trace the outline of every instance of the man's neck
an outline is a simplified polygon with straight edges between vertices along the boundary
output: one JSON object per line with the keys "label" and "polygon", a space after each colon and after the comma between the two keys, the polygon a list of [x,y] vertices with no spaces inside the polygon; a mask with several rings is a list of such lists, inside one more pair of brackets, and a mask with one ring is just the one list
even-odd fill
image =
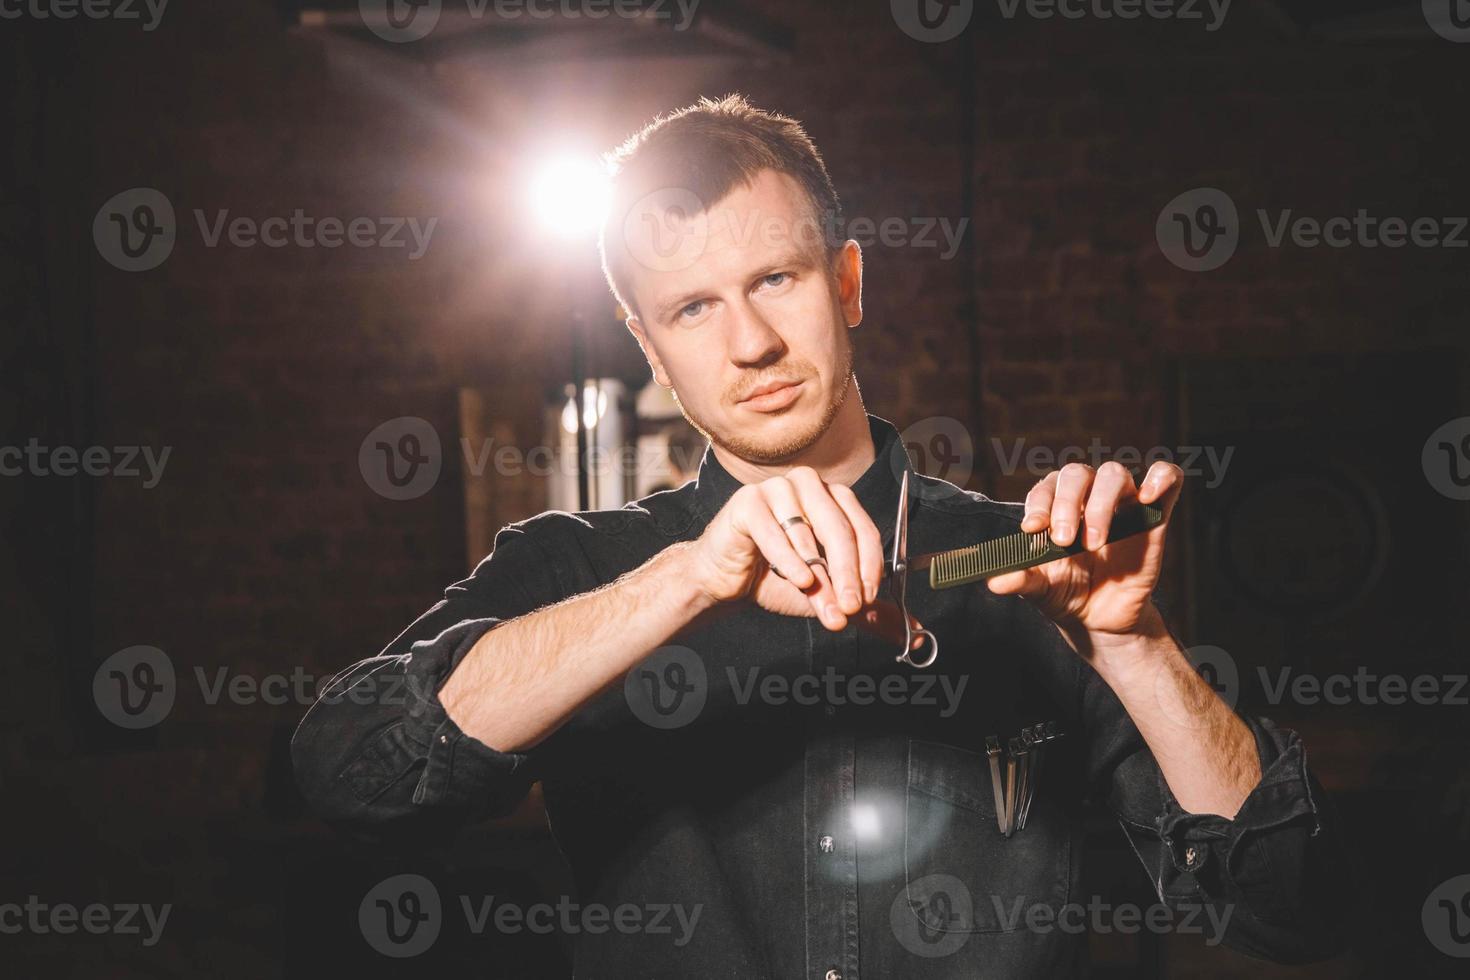
{"label": "man's neck", "polygon": [[847,396],[828,428],[816,441],[799,455],[781,464],[756,464],[736,456],[717,445],[713,447],[714,454],[724,469],[742,483],[753,483],[786,473],[797,466],[811,466],[825,482],[850,485],[866,472],[875,460],[876,455],[866,411],[854,379]]}

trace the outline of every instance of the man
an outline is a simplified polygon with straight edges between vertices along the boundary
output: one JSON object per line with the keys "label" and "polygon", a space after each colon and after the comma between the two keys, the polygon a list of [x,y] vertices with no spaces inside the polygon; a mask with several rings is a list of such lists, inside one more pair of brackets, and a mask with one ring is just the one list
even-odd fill
{"label": "man", "polygon": [[[1342,862],[1330,820],[1296,734],[1238,717],[1194,671],[1152,604],[1168,526],[1104,545],[1113,513],[1141,501],[1173,511],[1182,471],[1159,462],[1138,487],[1124,467],[1071,465],[1039,482],[1022,508],[914,474],[892,424],[866,413],[852,368],[851,331],[861,323],[862,263],[857,243],[828,240],[839,209],[824,163],[798,124],[730,97],[658,120],[615,153],[615,202],[603,235],[604,269],[654,374],[710,443],[695,481],[609,512],[547,513],[502,529],[491,556],[377,657],[349,668],[303,722],[293,746],[301,789],[327,819],[364,827],[437,828],[505,813],[540,779],[552,828],[577,880],[579,908],[603,908],[600,931],[584,917],[575,938],[577,976],[795,978],[1059,977],[1085,971],[1086,937],[1069,911],[1092,904],[1081,892],[1081,804],[1090,797],[1112,808],[1162,901],[1233,947],[1282,961],[1318,958],[1336,949],[1329,911]],[[943,649],[928,672],[897,660],[903,632],[883,574],[903,472],[912,480],[909,548],[919,554],[1014,532],[1047,530],[1063,546],[1084,534],[1085,554],[963,589],[910,588],[909,609]],[[1039,721],[1060,730],[1037,774],[1026,825],[1002,835],[996,817],[1016,790],[992,783],[986,736],[1006,744]],[[681,909],[689,930],[607,927],[609,909]],[[343,693],[404,676],[408,705]]]}

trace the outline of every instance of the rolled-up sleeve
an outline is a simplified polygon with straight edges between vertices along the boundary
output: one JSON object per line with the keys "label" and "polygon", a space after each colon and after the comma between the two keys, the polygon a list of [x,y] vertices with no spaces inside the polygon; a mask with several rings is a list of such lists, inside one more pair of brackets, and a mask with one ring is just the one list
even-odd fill
{"label": "rolled-up sleeve", "polygon": [[530,755],[496,751],[462,732],[447,714],[437,695],[443,683],[483,635],[505,622],[565,597],[555,567],[535,531],[540,518],[501,529],[491,552],[468,579],[448,587],[444,599],[422,615],[377,656],[352,665],[331,680],[300,724],[291,743],[297,785],[316,813],[336,824],[363,829],[426,824],[453,825],[505,815],[524,798],[535,778]]}
{"label": "rolled-up sleeve", "polygon": [[1244,953],[1281,963],[1311,962],[1332,956],[1346,945],[1344,903],[1352,882],[1340,826],[1327,797],[1307,766],[1305,747],[1298,734],[1260,718],[1240,716],[1254,735],[1262,776],[1233,818],[1188,812],[1179,805],[1149,749],[1111,690],[1089,667],[1084,722],[1090,729],[1089,774],[1109,802],[1161,901],[1176,910],[1209,907],[1209,921],[1221,924],[1223,934],[1212,938]]}

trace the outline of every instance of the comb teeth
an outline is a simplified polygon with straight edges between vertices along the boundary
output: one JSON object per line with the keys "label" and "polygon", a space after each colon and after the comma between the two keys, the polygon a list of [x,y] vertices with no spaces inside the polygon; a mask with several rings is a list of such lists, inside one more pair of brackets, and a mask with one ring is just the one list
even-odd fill
{"label": "comb teeth", "polygon": [[1016,533],[936,556],[931,566],[931,588],[946,588],[968,583],[1006,571],[1026,567],[1046,557],[1052,549],[1048,534],[1044,532]]}
{"label": "comb teeth", "polygon": [[[935,555],[930,564],[930,586],[934,589],[949,588],[974,582],[1003,573],[1031,567],[1078,552],[1081,548],[1077,543],[1064,548],[1052,542],[1048,531],[1031,533],[1017,532],[977,544]],[[1114,518],[1108,538],[1109,542],[1146,530],[1162,522],[1162,510],[1153,505],[1145,505],[1122,512]]]}

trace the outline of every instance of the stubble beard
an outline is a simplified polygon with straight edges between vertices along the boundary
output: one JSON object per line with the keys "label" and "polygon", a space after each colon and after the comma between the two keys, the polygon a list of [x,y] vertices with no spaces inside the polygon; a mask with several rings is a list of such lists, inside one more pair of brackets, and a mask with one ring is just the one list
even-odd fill
{"label": "stubble beard", "polygon": [[694,416],[679,398],[677,391],[671,392],[687,422],[716,446],[750,463],[764,465],[779,465],[804,451],[820,439],[830,426],[847,399],[851,387],[857,385],[852,370],[854,354],[850,339],[845,338],[841,377],[821,415],[812,425],[791,435],[782,437],[776,442],[759,442],[749,438],[741,431],[717,431]]}

